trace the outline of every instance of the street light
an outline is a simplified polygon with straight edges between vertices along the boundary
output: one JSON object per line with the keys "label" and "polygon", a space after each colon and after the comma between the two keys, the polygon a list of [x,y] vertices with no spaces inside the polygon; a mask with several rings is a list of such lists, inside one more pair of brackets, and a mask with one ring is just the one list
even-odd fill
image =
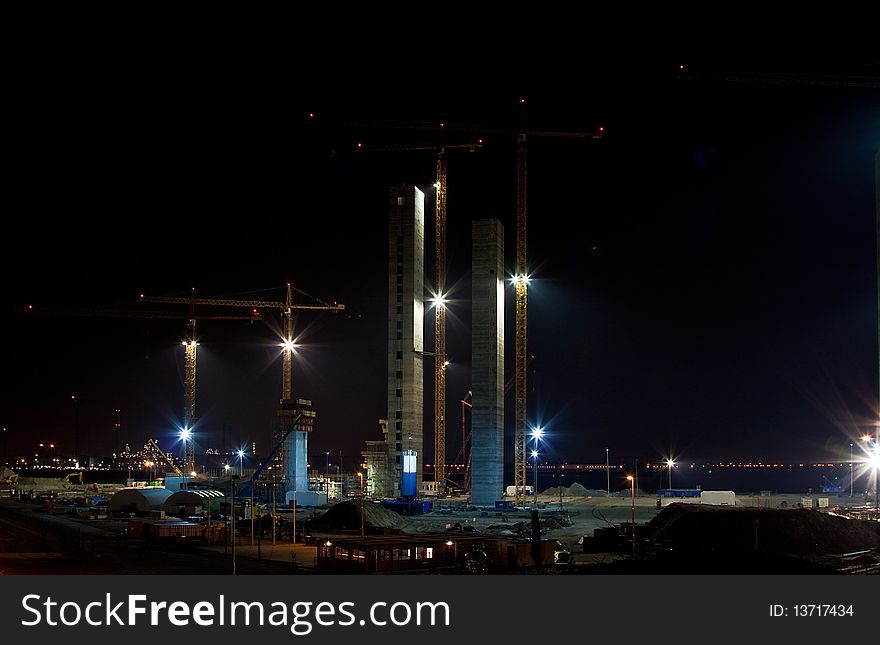
{"label": "street light", "polygon": [[872,472],[874,489],[874,506],[880,509],[880,501],[878,501],[878,494],[880,487],[878,480],[878,474],[880,474],[880,442],[875,441],[872,452],[868,458],[867,463]]}
{"label": "street light", "polygon": [[538,481],[538,465],[537,461],[538,457],[538,453],[537,449],[540,441],[544,434],[544,429],[540,426],[535,426],[530,433],[535,442],[535,448],[531,453],[534,460],[534,477],[535,481],[534,492],[534,504],[537,509]]}
{"label": "street light", "polygon": [[635,479],[632,475],[628,475],[627,480],[631,482],[632,515],[632,521],[631,519],[632,529],[632,546],[633,556],[635,556],[636,547],[635,528]]}
{"label": "street light", "polygon": [[240,463],[240,477],[243,476],[243,458],[245,453],[243,449],[239,449],[237,453]]}
{"label": "street light", "polygon": [[183,473],[183,485],[186,489],[186,478],[188,473],[187,469],[191,465],[187,463],[188,449],[188,442],[192,435],[191,430],[187,427],[185,427],[180,430],[179,437],[183,443],[184,453],[184,462],[182,471]]}
{"label": "street light", "polygon": [[531,455],[534,460],[534,480],[535,478],[534,503],[536,509],[537,507],[538,481],[538,458],[539,454],[537,450],[532,450]]}
{"label": "street light", "polygon": [[671,477],[672,473],[672,468],[673,468],[675,464],[674,460],[670,459],[667,459],[666,464],[668,468],[669,474],[669,489],[672,489],[672,481]]}
{"label": "street light", "polygon": [[236,575],[236,537],[235,533],[236,513],[235,505],[236,487],[238,476],[232,475],[231,480],[231,523],[232,561],[232,575]]}

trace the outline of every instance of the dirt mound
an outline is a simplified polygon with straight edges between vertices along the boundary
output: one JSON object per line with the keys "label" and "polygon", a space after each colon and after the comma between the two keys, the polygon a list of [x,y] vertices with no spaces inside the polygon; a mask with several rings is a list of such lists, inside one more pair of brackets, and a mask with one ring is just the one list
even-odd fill
{"label": "dirt mound", "polygon": [[409,522],[396,512],[386,509],[377,503],[369,502],[361,503],[360,501],[351,500],[335,504],[322,515],[313,520],[314,524],[332,529],[345,530],[361,529],[361,510],[363,506],[364,526],[367,531],[383,531],[387,529],[403,530],[409,527]]}
{"label": "dirt mound", "polygon": [[[606,496],[606,491],[588,489],[576,482],[568,487],[562,486],[561,489],[563,498],[582,497],[587,497]],[[559,497],[560,491],[560,487],[551,487],[541,492],[541,495],[555,497]]]}
{"label": "dirt mound", "polygon": [[794,556],[817,556],[846,553],[880,547],[880,523],[843,518],[805,509],[775,509],[741,508],[671,504],[664,509],[649,523],[652,539],[677,549],[698,552],[754,552],[756,548],[760,552]]}
{"label": "dirt mound", "polygon": [[591,492],[579,483],[576,482],[569,486],[564,496],[573,497],[590,497],[594,496]]}

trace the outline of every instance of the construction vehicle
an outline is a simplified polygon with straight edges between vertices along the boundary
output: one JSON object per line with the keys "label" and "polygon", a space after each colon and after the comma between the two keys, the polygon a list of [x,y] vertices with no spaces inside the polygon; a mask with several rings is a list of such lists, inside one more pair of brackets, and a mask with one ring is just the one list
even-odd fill
{"label": "construction vehicle", "polygon": [[83,472],[81,471],[76,471],[67,474],[63,479],[66,484],[71,484],[71,479],[75,478],[79,478],[79,485],[84,485]]}

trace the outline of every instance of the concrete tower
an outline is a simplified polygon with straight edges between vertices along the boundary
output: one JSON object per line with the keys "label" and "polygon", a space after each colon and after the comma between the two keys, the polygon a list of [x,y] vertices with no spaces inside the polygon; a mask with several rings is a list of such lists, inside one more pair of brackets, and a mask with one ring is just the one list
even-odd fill
{"label": "concrete tower", "polygon": [[417,454],[417,490],[421,490],[424,455],[423,436],[423,404],[424,256],[424,193],[415,187],[400,186],[390,189],[389,210],[388,388],[388,471],[386,495],[396,497],[401,495],[403,451],[414,450]]}
{"label": "concrete tower", "polygon": [[308,483],[308,436],[313,431],[316,413],[311,401],[306,399],[283,400],[278,415],[282,435],[293,424],[298,415],[302,415],[287,437],[283,445],[285,488],[285,501],[289,504],[296,493],[297,504],[304,505],[315,503],[309,490]]}
{"label": "concrete tower", "polygon": [[502,224],[497,219],[475,220],[472,224],[472,385],[471,476],[471,503],[476,506],[494,506],[494,502],[501,499],[504,487],[503,472],[504,426],[504,233]]}

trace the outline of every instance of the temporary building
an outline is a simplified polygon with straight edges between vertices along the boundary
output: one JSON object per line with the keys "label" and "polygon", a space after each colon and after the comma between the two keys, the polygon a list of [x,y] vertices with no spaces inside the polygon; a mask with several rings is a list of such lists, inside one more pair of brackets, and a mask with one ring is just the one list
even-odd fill
{"label": "temporary building", "polygon": [[172,492],[164,488],[156,487],[148,488],[125,488],[113,495],[109,502],[109,511],[114,512],[122,512],[142,514],[148,514],[152,511],[158,511],[163,510],[165,501],[172,496]]}

